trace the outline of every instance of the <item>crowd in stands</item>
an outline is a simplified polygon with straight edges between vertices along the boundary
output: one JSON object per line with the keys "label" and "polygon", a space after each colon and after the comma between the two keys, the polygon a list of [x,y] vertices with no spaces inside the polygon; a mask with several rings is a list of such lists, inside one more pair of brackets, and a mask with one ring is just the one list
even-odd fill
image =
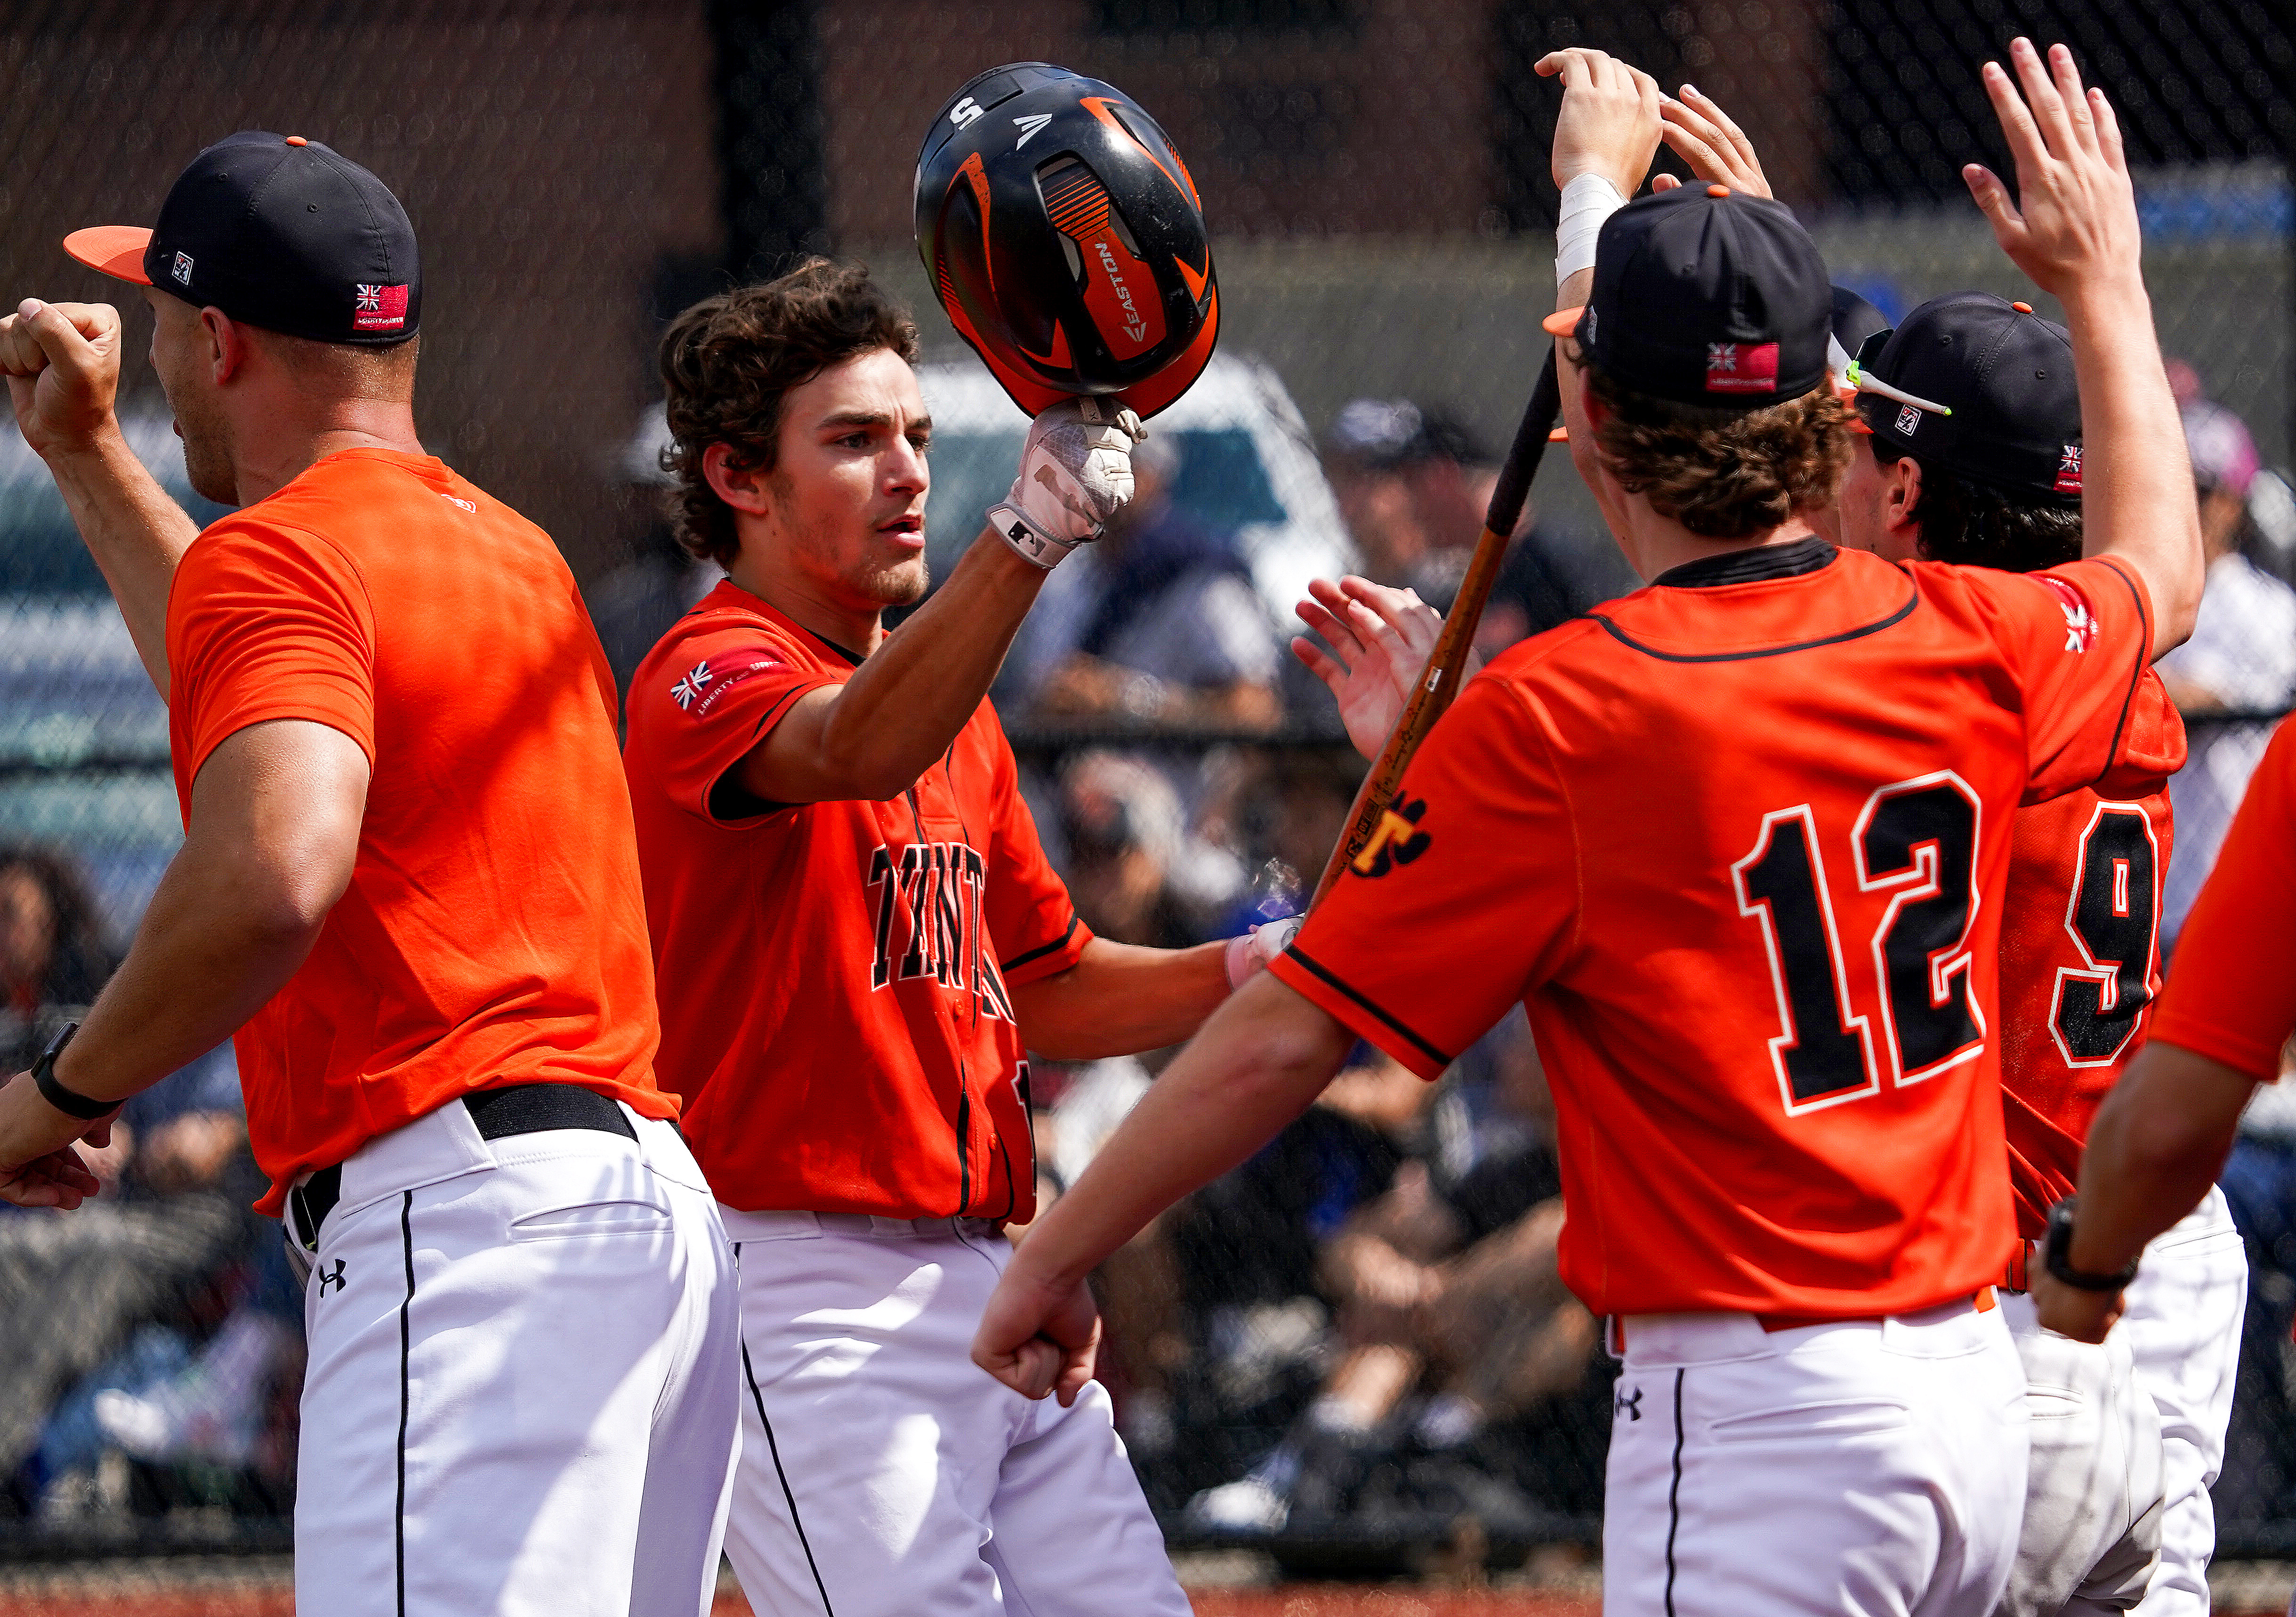
{"label": "crowd in stands", "polygon": [[[1613,1378],[1594,1321],[1556,1278],[1560,1182],[1540,1059],[1519,1010],[1431,1087],[1364,1046],[1318,1104],[1242,1167],[1162,1217],[1104,1268],[1105,1375],[1153,1504],[1198,1531],[1396,1531],[1470,1510],[1496,1534],[1596,1513]],[[1099,544],[1054,575],[1015,645],[996,700],[1014,732],[1074,726],[1211,732],[1216,742],[1024,749],[1025,791],[1085,920],[1108,939],[1169,948],[1227,935],[1298,909],[1342,826],[1364,764],[1346,745],[1252,744],[1278,727],[1336,729],[1326,693],[1286,646],[1292,603],[1265,599],[1236,541],[1172,501],[1180,450],[1152,437],[1134,456],[1139,495]],[[96,1160],[105,1193],[70,1216],[0,1208],[0,1513],[51,1523],[195,1504],[268,1514],[291,1498],[302,1305],[271,1224],[249,1211],[258,1189],[226,1047],[133,1102]],[[2185,370],[2178,380],[2211,562],[2196,634],[2161,668],[2192,720],[2192,762],[2174,784],[2177,847],[2168,874],[2167,941],[2181,921],[2278,713],[2296,699],[2296,599],[2286,551],[2251,518],[2260,468],[2248,431]],[[1337,414],[1323,458],[1360,571],[1447,609],[1482,521],[1496,457],[1441,411],[1408,399],[1358,399]],[[2255,1269],[2243,1421],[2219,1493],[2234,1514],[2296,1512],[2296,1427],[2281,1373],[2296,1309],[2296,1085],[2263,1092],[2226,1175]],[[113,964],[79,870],[53,850],[0,847],[0,1057],[18,1069],[99,989]],[[1635,587],[1613,546],[1531,520],[1514,538],[1478,637],[1487,656]],[[1033,1068],[1040,1198],[1061,1194],[1153,1080],[1165,1054]],[[695,592],[671,579],[644,612],[613,615],[619,666]]]}

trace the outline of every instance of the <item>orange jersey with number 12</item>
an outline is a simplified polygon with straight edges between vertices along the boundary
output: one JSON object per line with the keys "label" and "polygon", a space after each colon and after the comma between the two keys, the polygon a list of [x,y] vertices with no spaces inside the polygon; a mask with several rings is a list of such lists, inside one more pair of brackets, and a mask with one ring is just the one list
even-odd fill
{"label": "orange jersey with number 12", "polygon": [[1526,1004],[1554,1090],[1566,1209],[1562,1277],[1594,1311],[1623,1314],[1732,1309],[1791,1320],[1899,1314],[1969,1294],[1998,1276],[2014,1242],[2000,1096],[1999,934],[2017,808],[2096,784],[2127,757],[2133,694],[2149,656],[2150,610],[2139,579],[2118,563],[2086,561],[2029,577],[1919,562],[1901,568],[1811,538],[1677,567],[1636,594],[1511,650],[1466,688],[1414,760],[1380,851],[1351,867],[1273,969],[1281,980],[1424,1076],[1434,1076],[1519,998]]}

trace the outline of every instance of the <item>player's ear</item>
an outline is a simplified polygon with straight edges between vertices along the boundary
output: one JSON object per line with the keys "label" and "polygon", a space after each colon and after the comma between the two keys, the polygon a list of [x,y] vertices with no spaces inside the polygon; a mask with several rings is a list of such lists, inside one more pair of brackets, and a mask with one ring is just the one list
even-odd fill
{"label": "player's ear", "polygon": [[712,491],[732,509],[754,514],[767,514],[771,509],[767,474],[746,462],[730,444],[714,441],[704,447],[701,471]]}
{"label": "player's ear", "polygon": [[1918,529],[1922,485],[1922,469],[1919,462],[1907,456],[1898,460],[1888,473],[1883,512],[1886,528],[1900,535]]}
{"label": "player's ear", "polygon": [[204,346],[203,357],[209,369],[213,382],[218,386],[227,383],[247,362],[250,342],[247,333],[218,308],[206,307],[198,311],[201,334]]}

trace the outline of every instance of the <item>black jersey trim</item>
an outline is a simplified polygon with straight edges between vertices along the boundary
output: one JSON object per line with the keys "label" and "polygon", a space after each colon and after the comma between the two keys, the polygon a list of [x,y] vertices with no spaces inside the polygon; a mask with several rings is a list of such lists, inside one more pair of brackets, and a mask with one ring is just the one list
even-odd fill
{"label": "black jersey trim", "polygon": [[1716,653],[1693,654],[1667,653],[1638,642],[1610,619],[1596,612],[1585,615],[1602,626],[1611,636],[1628,648],[1658,660],[1687,664],[1716,663],[1762,660],[1848,642],[1885,630],[1908,617],[1921,602],[1919,588],[1914,588],[1904,604],[1885,618],[1832,636],[1759,650]]}
{"label": "black jersey trim", "polygon": [[2114,732],[2112,747],[2095,779],[2101,779],[2110,772],[2119,754],[2133,703],[2135,692],[2150,665],[2150,653],[2153,633],[2144,593],[2120,564],[2107,563],[2130,593],[2137,609],[2142,641],[2133,660],[2132,672]]}
{"label": "black jersey trim", "polygon": [[1447,1066],[1455,1059],[1323,965],[1303,953],[1296,943],[1283,951],[1317,978],[1363,1007],[1436,1063]]}
{"label": "black jersey trim", "polygon": [[814,685],[788,689],[762,714],[753,727],[750,748],[729,762],[712,784],[704,801],[711,818],[726,828],[742,829],[741,822],[761,819],[802,805],[772,801],[755,795],[734,775],[745,760],[762,743],[762,739],[799,698],[827,686]]}
{"label": "black jersey trim", "polygon": [[1787,544],[1734,550],[1672,567],[1651,581],[1654,587],[1710,587],[1800,576],[1821,570],[1833,564],[1838,554],[1837,547],[1818,535],[1812,535]]}
{"label": "black jersey trim", "polygon": [[999,972],[1005,975],[1062,948],[1070,942],[1080,923],[1080,917],[1072,915],[1070,923],[1059,938],[1027,951],[1008,961],[1000,962]]}

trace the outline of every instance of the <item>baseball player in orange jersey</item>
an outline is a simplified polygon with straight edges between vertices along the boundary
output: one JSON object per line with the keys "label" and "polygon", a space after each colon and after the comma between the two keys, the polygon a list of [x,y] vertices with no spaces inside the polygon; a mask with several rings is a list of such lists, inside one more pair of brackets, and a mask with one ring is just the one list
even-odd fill
{"label": "baseball player in orange jersey", "polygon": [[663,365],[689,547],[726,565],[728,578],[666,635],[632,679],[626,748],[666,1030],[657,1071],[686,1101],[685,1128],[726,1219],[741,1272],[745,1439],[727,1547],[752,1603],[775,1613],[1184,1613],[1187,1608],[1097,1386],[1070,1408],[1039,1407],[984,1379],[965,1357],[982,1306],[1011,1250],[1001,1230],[1034,1214],[1026,1049],[1072,1059],[1138,1051],[1183,1039],[1286,932],[1166,952],[1094,938],[1040,848],[986,688],[1047,570],[1125,502],[1137,423],[1087,399],[1062,402],[1037,418],[1010,500],[915,617],[888,636],[881,612],[922,595],[930,426],[911,367],[915,328],[858,270],[819,263],[690,308],[664,337]]}
{"label": "baseball player in orange jersey", "polygon": [[154,227],[94,226],[64,243],[83,264],[139,286],[154,316],[150,358],[176,420],[192,488],[238,509],[199,532],[127,449],[114,413],[123,332],[113,308],[28,302],[0,324],[0,359],[25,438],[49,465],[167,707],[184,841],[79,1034],[0,1088],[0,1199],[78,1202],[73,1138],[101,1139],[121,1100],[233,1035],[253,1150],[306,1280],[307,1359],[294,1511],[296,1608],[344,1617],[696,1617],[713,1602],[739,1431],[735,1277],[717,1211],[652,1071],[658,1027],[637,852],[615,743],[613,680],[570,571],[546,534],[423,451],[412,409],[422,283],[412,224],[378,176],[315,141],[248,130],[208,147],[171,187]]}
{"label": "baseball player in orange jersey", "polygon": [[[2002,1076],[2012,1181],[2024,1250],[2019,1255],[2007,1311],[2037,1392],[2055,1416],[2036,1446],[2014,1603],[2018,1610],[2056,1610],[2074,1578],[2089,1598],[2137,1595],[2146,1617],[2208,1610],[2206,1571],[2215,1544],[2210,1489],[2221,1465],[2246,1289],[2246,1255],[2222,1193],[2212,1188],[2186,1218],[2149,1247],[2110,1352],[2128,1361],[2161,1429],[2162,1510],[2142,1523],[2137,1540],[2158,1534],[2160,1558],[2150,1570],[2109,1527],[2144,1490],[2113,1499],[2097,1489],[2128,1480],[2130,1468],[2097,1464],[2084,1422],[2066,1419],[2068,1384],[2088,1379],[2092,1408],[2118,1396],[2095,1380],[2100,1366],[2038,1328],[2024,1285],[2053,1205],[2071,1192],[2090,1120],[2144,1040],[2145,1014],[2158,987],[2161,897],[2173,833],[2165,778],[2185,764],[2184,729],[2157,677],[2147,675],[2129,717],[2145,752],[2107,796],[2088,789],[2018,811],[2003,924]],[[1939,297],[1868,340],[1855,368],[1864,440],[1845,474],[1837,516],[1842,542],[1901,562],[1919,557],[2033,571],[2071,559],[2079,550],[2083,447],[2070,341],[2063,329],[2002,298],[1974,292]],[[1662,109],[1666,139],[1702,178],[1768,194],[1754,147],[1719,106],[1688,86]],[[2118,1439],[2141,1452],[2151,1440],[2134,1430]]]}
{"label": "baseball player in orange jersey", "polygon": [[[2023,98],[1997,66],[1985,78],[2017,157],[2023,214],[1982,169],[1970,182],[2012,255],[2070,308],[2088,441],[2114,451],[2089,488],[2085,558],[2034,578],[1834,550],[1794,513],[1830,501],[1848,447],[1847,413],[1824,386],[1831,296],[1814,248],[1776,204],[1696,186],[1627,205],[1601,224],[1592,274],[1564,262],[1564,406],[1575,459],[1648,588],[1507,652],[1466,688],[1414,761],[1391,823],[1271,968],[1217,1014],[1017,1254],[984,1318],[974,1358],[1021,1391],[1070,1396],[1089,1373],[1096,1328],[1083,1276],[1158,1208],[1241,1159],[1311,1098],[1358,1035],[1431,1078],[1517,997],[1526,1003],[1554,1092],[1566,1208],[1561,1267],[1626,1360],[1609,1464],[1604,1604],[1611,1613],[1986,1612],[2008,1581],[2025,1475],[2024,1377],[1991,1291],[2014,1242],[1997,1086],[1998,923],[2016,805],[2088,784],[2127,759],[2123,711],[2151,657],[2188,631],[2200,580],[2198,538],[2135,252],[2135,204],[2110,113],[2060,53],[2052,65],[2017,42]],[[1620,196],[1638,185],[1659,138],[1656,86],[1595,52],[1564,52],[1541,64],[1566,85],[1554,162],[1570,220],[1588,181]]]}
{"label": "baseball player in orange jersey", "polygon": [[[2142,1596],[2173,1610],[2187,1578],[2203,1593],[2211,1535],[2206,1489],[2220,1460],[2244,1285],[2244,1252],[2219,1208],[2229,1240],[2153,1252],[2141,1278],[2176,1303],[2147,1318],[2146,1344],[2161,1357],[2134,1362],[2128,1331],[2101,1349],[2039,1332],[2026,1296],[2027,1252],[2013,1261],[2005,1310],[2027,1370],[2036,1419],[2017,1572],[2000,1609],[2008,1617],[2060,1611],[2073,1596],[2119,1609]],[[2048,1208],[2070,1191],[2087,1121],[2133,1049],[2156,981],[2158,896],[2171,832],[2165,776],[2183,762],[2183,728],[2158,679],[2147,671],[2128,716],[2131,741],[2122,778],[2017,810],[2002,916],[2000,1051],[2010,1175],[2021,1235],[2042,1234]],[[2000,298],[1970,292],[1932,300],[1868,347],[1863,406],[1872,451],[1855,450],[1836,515],[1844,543],[1899,562],[1925,558],[2031,571],[2078,559],[2079,409],[2065,332]],[[1299,640],[1294,648],[1332,687],[1358,748],[1374,753],[1405,705],[1441,620],[1406,594],[1349,578],[1300,607],[1337,656]],[[2163,1511],[2162,1425],[2176,1432],[2173,1507]],[[2172,1533],[2177,1559],[2158,1568],[2164,1527],[2196,1513],[2198,1524]],[[2206,1390],[2197,1407],[2182,1393],[2198,1381]],[[1899,456],[1909,439],[1922,458]]]}

